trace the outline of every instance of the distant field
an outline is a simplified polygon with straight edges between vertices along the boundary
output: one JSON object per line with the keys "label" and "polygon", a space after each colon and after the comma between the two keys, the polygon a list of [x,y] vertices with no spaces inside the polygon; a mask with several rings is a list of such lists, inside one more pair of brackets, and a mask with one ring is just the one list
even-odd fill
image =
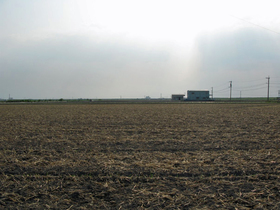
{"label": "distant field", "polygon": [[214,104],[209,103],[195,104],[187,103],[165,104],[54,104],[0,105],[0,184],[0,208],[7,209],[167,209],[280,209],[280,114],[280,104],[274,103],[250,104]]}
{"label": "distant field", "polygon": [[[180,103],[223,103],[227,102],[234,103],[259,103],[263,102],[264,103],[268,102],[266,97],[244,97],[242,98],[216,98],[203,101],[188,101],[185,97],[184,101],[181,101],[171,100],[171,98],[154,98],[150,99],[136,98],[130,98],[124,99],[126,98],[119,99],[121,98],[115,99],[62,99],[64,98],[58,99],[20,99],[4,100],[0,100],[0,105],[7,104],[30,104],[28,103],[37,104],[49,104],[53,103],[60,104],[68,103],[75,104],[83,104],[87,103],[94,104],[149,104]],[[274,97],[270,97],[269,102],[277,103],[278,101],[280,104],[280,98]]]}

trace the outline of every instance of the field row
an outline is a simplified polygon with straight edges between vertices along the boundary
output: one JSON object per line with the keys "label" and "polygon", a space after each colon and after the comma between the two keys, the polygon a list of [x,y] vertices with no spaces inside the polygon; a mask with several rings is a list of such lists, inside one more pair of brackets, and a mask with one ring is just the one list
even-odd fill
{"label": "field row", "polygon": [[135,208],[146,209],[197,209],[201,208],[216,209],[250,209],[255,208],[280,209],[279,161],[280,163],[279,146],[280,105],[269,104],[121,104],[107,105],[103,104],[63,105],[0,105],[0,144],[0,164],[1,174],[0,205],[4,208],[65,209],[69,208],[78,209],[130,209]]}

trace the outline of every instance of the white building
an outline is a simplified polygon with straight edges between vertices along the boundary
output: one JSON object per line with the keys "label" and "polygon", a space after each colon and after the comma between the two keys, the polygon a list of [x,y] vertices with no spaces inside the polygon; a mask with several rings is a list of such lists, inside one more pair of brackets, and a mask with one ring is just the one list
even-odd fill
{"label": "white building", "polygon": [[182,101],[184,100],[184,96],[186,95],[183,94],[172,94],[172,98],[171,96],[172,100],[176,100],[179,101],[177,100]]}
{"label": "white building", "polygon": [[187,100],[193,100],[191,101],[197,100],[201,101],[202,100],[209,100],[209,91],[207,90],[188,90],[187,93]]}

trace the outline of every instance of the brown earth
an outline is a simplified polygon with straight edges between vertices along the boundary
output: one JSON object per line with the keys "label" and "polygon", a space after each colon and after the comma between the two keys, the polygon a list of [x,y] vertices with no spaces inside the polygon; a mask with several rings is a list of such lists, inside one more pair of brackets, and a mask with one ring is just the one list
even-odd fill
{"label": "brown earth", "polygon": [[129,104],[45,105],[0,105],[0,208],[7,209],[280,209],[280,155],[279,151],[280,131],[280,104],[192,104],[183,103],[179,104]]}

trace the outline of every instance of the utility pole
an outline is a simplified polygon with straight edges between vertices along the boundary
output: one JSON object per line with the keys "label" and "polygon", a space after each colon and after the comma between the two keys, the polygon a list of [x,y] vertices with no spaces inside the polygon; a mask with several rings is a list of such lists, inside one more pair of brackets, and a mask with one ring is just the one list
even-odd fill
{"label": "utility pole", "polygon": [[230,100],[231,102],[232,90],[232,81],[230,81]]}
{"label": "utility pole", "polygon": [[212,97],[212,101],[213,99],[213,87],[211,87],[212,91],[211,89],[212,95],[211,93]]}
{"label": "utility pole", "polygon": [[269,88],[270,80],[270,76],[266,77],[267,80],[268,78],[268,83],[267,96],[267,101],[269,101]]}

